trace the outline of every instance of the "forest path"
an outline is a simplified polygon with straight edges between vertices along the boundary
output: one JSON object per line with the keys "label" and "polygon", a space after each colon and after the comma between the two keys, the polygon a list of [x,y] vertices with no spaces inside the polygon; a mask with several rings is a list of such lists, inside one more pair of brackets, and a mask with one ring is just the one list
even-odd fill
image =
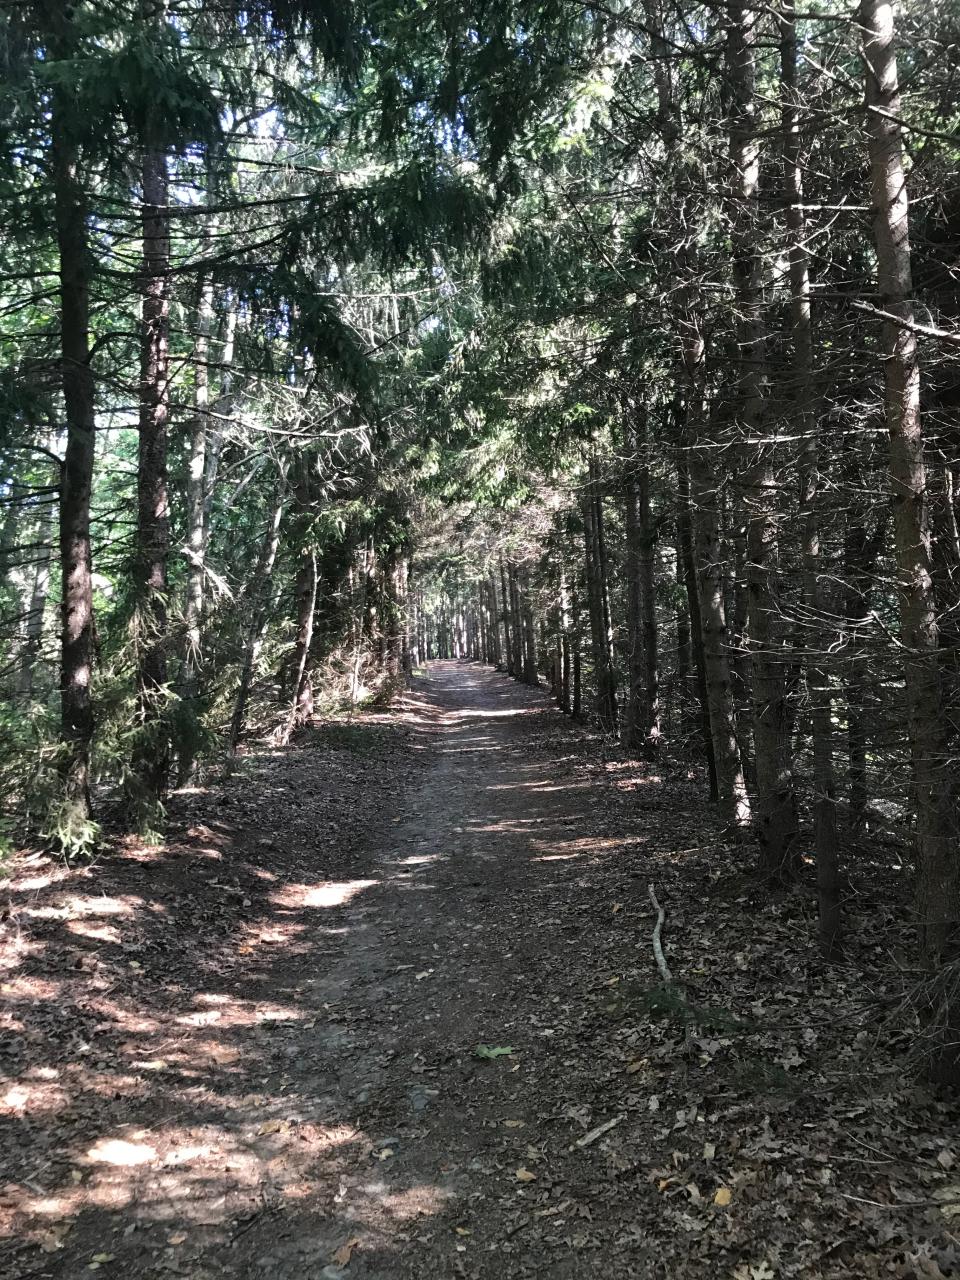
{"label": "forest path", "polygon": [[[122,1276],[371,1277],[581,1273],[577,1250],[598,1245],[585,1199],[567,1181],[574,1168],[587,1175],[601,1147],[552,1161],[593,1124],[615,1117],[619,1103],[594,1074],[591,1040],[597,992],[637,944],[601,881],[584,879],[603,853],[644,842],[640,833],[610,839],[609,788],[547,696],[476,665],[436,661],[394,714],[360,716],[258,760],[221,790],[186,800],[181,830],[160,850],[137,847],[78,872],[29,867],[12,888],[20,927],[30,929],[5,992],[23,1041],[5,1045],[16,1060],[2,1137],[6,1169],[11,1274],[73,1278],[106,1268]],[[625,936],[594,972],[596,945],[614,926]],[[553,1242],[557,1264],[546,1272],[545,1233]],[[479,1058],[480,1044],[513,1052]]]}
{"label": "forest path", "polygon": [[[36,854],[11,882],[0,1064],[0,1277],[78,1280],[94,1273],[150,1280],[371,1280],[626,1277],[933,1276],[955,1271],[914,1270],[914,1256],[948,1262],[954,1236],[930,1200],[953,1165],[948,1136],[958,1114],[916,1093],[894,1059],[873,1060],[866,1080],[851,1032],[865,978],[825,969],[814,954],[802,897],[743,911],[745,887],[698,796],[698,780],[599,753],[536,691],[480,666],[438,661],[393,710],[319,725],[292,747],[249,757],[243,772],[216,789],[177,799],[179,826],[162,849],[129,845],[90,867],[68,870]],[[669,961],[700,1011],[693,1039],[678,1016],[651,1017],[650,879],[667,907]],[[897,1214],[894,1233],[882,1204],[892,1196],[921,1201],[916,1215]]]}

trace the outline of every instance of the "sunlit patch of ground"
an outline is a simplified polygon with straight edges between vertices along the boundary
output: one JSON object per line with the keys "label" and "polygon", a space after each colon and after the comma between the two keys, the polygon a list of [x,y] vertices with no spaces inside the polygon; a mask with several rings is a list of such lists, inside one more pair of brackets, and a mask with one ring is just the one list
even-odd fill
{"label": "sunlit patch of ground", "polygon": [[271,895],[271,900],[275,905],[292,910],[307,908],[330,908],[342,906],[351,902],[355,896],[372,887],[379,882],[370,879],[338,882],[328,881],[312,884],[288,884]]}

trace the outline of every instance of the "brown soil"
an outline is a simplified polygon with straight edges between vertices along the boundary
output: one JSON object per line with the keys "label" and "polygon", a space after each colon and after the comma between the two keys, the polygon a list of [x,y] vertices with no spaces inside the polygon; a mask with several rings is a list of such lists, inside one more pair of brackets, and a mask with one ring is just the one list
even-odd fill
{"label": "brown soil", "polygon": [[[8,886],[0,1095],[2,1277],[260,1278],[609,1277],[940,1276],[958,1274],[952,1201],[960,1201],[955,1107],[918,1090],[901,1072],[902,1044],[886,1045],[862,1018],[865,1003],[889,1001],[893,924],[866,902],[846,967],[826,968],[814,953],[809,899],[755,900],[687,770],[622,761],[565,723],[543,695],[478,666],[439,662],[391,712],[322,724],[293,747],[249,757],[242,772],[214,790],[177,797],[172,838],[161,850],[130,845],[71,871],[38,854],[22,860]],[[648,882],[667,909],[667,957],[684,997],[658,995]]]}

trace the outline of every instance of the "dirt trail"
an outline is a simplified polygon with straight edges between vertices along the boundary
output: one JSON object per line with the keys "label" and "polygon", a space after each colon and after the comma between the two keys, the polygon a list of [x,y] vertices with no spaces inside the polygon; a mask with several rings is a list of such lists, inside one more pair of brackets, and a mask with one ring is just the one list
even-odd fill
{"label": "dirt trail", "polygon": [[[581,768],[574,741],[546,697],[482,668],[436,662],[406,707],[407,751],[426,753],[403,797],[396,787],[385,812],[367,804],[385,781],[376,739],[368,752],[361,736],[377,726],[358,722],[351,772],[362,791],[335,799],[322,840],[311,828],[310,748],[292,753],[248,781],[160,855],[133,853],[106,884],[107,866],[76,876],[28,876],[17,886],[31,927],[10,992],[31,1012],[12,1027],[45,1044],[7,1094],[10,1167],[6,1202],[19,1240],[9,1275],[80,1276],[91,1259],[121,1275],[264,1276],[347,1273],[354,1278],[503,1270],[503,1249],[519,1252],[520,1215],[551,1183],[542,1162],[544,1081],[563,1046],[552,1014],[569,989],[568,959],[581,946],[591,907],[570,894],[582,854],[596,844],[601,796]],[[569,1140],[583,1130],[562,1111],[559,1097],[547,1099],[549,1125]],[[145,908],[175,930],[161,945],[142,916]],[[474,1055],[479,1043],[514,1050],[487,1061]],[[64,925],[87,952],[62,954]],[[85,992],[60,1004],[67,983],[87,979]],[[252,790],[258,830],[248,826]]]}
{"label": "dirt trail", "polygon": [[[315,740],[261,759],[220,793],[186,798],[182,833],[161,851],[135,848],[78,873],[39,860],[13,883],[4,1054],[1,1276],[79,1280],[98,1271],[123,1278],[390,1280],[418,1277],[738,1277],[938,1274],[893,1268],[928,1236],[928,1256],[947,1259],[942,1219],[912,1227],[845,1199],[835,1189],[888,1198],[892,1171],[914,1169],[913,1196],[919,1162],[947,1176],[935,1157],[956,1112],[904,1093],[889,1064],[875,1066],[873,1097],[853,1103],[835,1080],[819,1102],[818,1037],[843,1014],[846,987],[812,957],[802,902],[765,908],[762,941],[740,899],[741,937],[714,886],[731,871],[693,779],[663,779],[648,766],[592,758],[546,697],[479,666],[436,662],[398,711],[319,731]],[[655,984],[646,883],[653,877],[667,906],[671,963],[706,1013],[692,1041],[681,1021],[652,1018],[644,990]],[[884,1124],[912,1113],[909,1150]],[[885,1148],[883,1169],[864,1167],[864,1145]]]}

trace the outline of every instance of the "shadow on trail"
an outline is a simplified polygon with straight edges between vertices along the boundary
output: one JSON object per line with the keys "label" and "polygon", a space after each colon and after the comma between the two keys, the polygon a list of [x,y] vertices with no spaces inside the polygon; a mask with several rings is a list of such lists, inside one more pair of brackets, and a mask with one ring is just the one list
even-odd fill
{"label": "shadow on trail", "polygon": [[[394,712],[320,726],[290,748],[257,756],[221,790],[179,797],[175,814],[181,829],[162,850],[130,846],[92,866],[70,872],[40,857],[11,883],[5,952],[0,1133],[4,1178],[0,1214],[8,1249],[3,1275],[72,1277],[102,1268],[121,1275],[256,1276],[337,1275],[349,1262],[350,1276],[416,1274],[416,1240],[459,1194],[484,1137],[463,1124],[462,1092],[474,1086],[474,1044],[505,1029],[504,1011],[517,996],[550,999],[529,989],[536,955],[583,926],[582,912],[571,904],[533,925],[537,909],[582,862],[615,847],[596,826],[595,784],[575,774],[568,735],[544,696],[476,667],[437,662]],[[437,1246],[448,1259],[464,1248],[449,1228]],[[502,939],[491,951],[491,913]]]}

